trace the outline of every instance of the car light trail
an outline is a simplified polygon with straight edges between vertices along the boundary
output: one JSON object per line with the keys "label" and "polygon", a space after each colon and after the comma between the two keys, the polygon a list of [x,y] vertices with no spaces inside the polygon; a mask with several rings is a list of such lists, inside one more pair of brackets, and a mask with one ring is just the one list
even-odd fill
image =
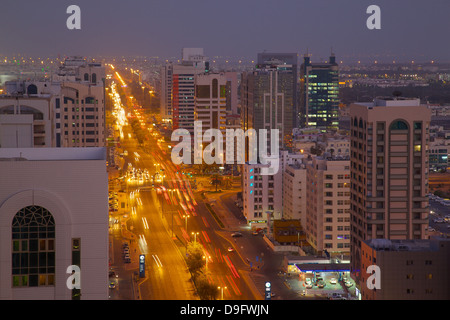
{"label": "car light trail", "polygon": [[236,295],[241,295],[241,293],[238,287],[231,276],[227,275],[226,277],[231,285]]}
{"label": "car light trail", "polygon": [[202,233],[204,237],[206,242],[208,243],[212,242],[211,241],[207,233],[205,232],[207,231],[202,231]]}
{"label": "car light trail", "polygon": [[203,223],[204,221],[205,226],[209,228],[210,226],[207,221],[204,217],[202,217]]}
{"label": "car light trail", "polygon": [[163,266],[158,256],[156,255],[152,255],[153,258],[155,262],[159,268],[163,268],[161,267]]}
{"label": "car light trail", "polygon": [[142,219],[144,226],[144,228],[148,230],[149,228],[147,220],[144,216]]}
{"label": "car light trail", "polygon": [[232,273],[235,278],[240,278],[240,277],[236,269],[232,263],[228,256],[224,256],[225,261],[230,269]]}

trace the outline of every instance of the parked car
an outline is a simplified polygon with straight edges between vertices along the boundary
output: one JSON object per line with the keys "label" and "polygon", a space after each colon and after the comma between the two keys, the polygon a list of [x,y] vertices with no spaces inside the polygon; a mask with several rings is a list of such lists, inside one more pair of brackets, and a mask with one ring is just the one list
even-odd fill
{"label": "parked car", "polygon": [[238,232],[234,232],[236,233],[232,233],[231,236],[234,237],[242,237],[242,233]]}
{"label": "parked car", "polygon": [[330,280],[330,284],[336,284],[337,282],[336,278],[331,278]]}

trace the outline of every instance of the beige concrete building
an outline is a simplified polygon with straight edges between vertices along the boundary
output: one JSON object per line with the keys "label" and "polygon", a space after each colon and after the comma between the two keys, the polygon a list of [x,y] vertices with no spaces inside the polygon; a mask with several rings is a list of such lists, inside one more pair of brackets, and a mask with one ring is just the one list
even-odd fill
{"label": "beige concrete building", "polygon": [[[450,275],[449,271],[450,265],[450,241],[446,239],[416,240],[401,240],[371,239],[362,242],[361,250],[362,256],[361,299],[366,300],[450,300]],[[375,290],[368,287],[367,282],[372,273],[368,274],[364,271],[371,265],[376,265],[380,268],[378,273],[380,287]],[[368,283],[377,284],[371,278]]]}
{"label": "beige concrete building", "polygon": [[225,136],[226,124],[226,89],[227,79],[224,73],[204,73],[195,75],[195,121],[202,121],[202,136],[207,129],[219,129],[224,137]]}
{"label": "beige concrete building", "polygon": [[417,99],[386,98],[376,99],[370,103],[351,104],[350,108],[351,122],[351,232],[352,239],[351,248],[352,271],[357,274],[361,266],[361,246],[364,241],[374,239],[405,240],[410,239],[428,239],[427,232],[429,208],[427,195],[428,191],[428,148],[430,117],[430,110]]}
{"label": "beige concrete building", "polygon": [[346,254],[350,251],[350,160],[338,160],[331,158],[325,159],[321,157],[316,157],[307,165],[306,188],[306,222],[305,224],[308,241],[317,253],[322,253],[326,250],[331,256]]}
{"label": "beige concrete building", "polygon": [[[104,148],[0,148],[0,300],[64,300],[77,299],[88,300],[108,300],[108,179],[106,169],[106,153]],[[80,291],[75,291],[67,286],[67,281],[71,273],[67,273],[68,267],[73,265],[80,266]]]}
{"label": "beige concrete building", "polygon": [[102,147],[106,146],[104,92],[105,71],[104,66],[98,63],[88,62],[82,57],[71,57],[66,59],[56,74],[53,75],[51,80],[41,81],[37,80],[19,81],[11,81],[6,84],[6,94],[0,96],[0,147]]}

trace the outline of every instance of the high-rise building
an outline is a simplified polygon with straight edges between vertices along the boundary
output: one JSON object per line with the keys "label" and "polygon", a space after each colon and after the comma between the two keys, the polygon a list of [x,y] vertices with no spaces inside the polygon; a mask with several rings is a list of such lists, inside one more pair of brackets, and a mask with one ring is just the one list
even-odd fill
{"label": "high-rise building", "polygon": [[420,105],[420,99],[392,98],[377,98],[371,103],[355,103],[350,106],[351,128],[351,236],[351,264],[353,273],[358,274],[361,266],[361,247],[363,242],[372,239],[406,240],[411,239],[427,239],[428,216],[429,206],[427,195],[428,191],[428,145],[431,114],[426,105]]}
{"label": "high-rise building", "polygon": [[224,137],[225,136],[226,122],[226,89],[227,81],[226,76],[222,73],[205,73],[195,75],[195,121],[202,121],[202,134],[209,129],[219,129]]}
{"label": "high-rise building", "polygon": [[[286,136],[292,135],[292,130],[294,126],[294,121],[292,115],[292,110],[294,103],[294,87],[293,66],[280,61],[271,61],[271,64],[260,65],[252,71],[244,72],[242,76],[241,85],[241,117],[244,130],[253,129],[257,132],[261,129],[267,129],[269,133],[271,129],[279,129],[279,146],[283,148]],[[270,141],[266,144],[270,147]]]}
{"label": "high-rise building", "polygon": [[332,158],[314,157],[311,162],[306,165],[307,170],[306,185],[306,222],[304,225],[308,241],[317,253],[321,254],[327,252],[330,256],[334,256],[349,253],[350,249],[350,160],[345,160]]}
{"label": "high-rise building", "polygon": [[299,111],[298,107],[299,103],[299,80],[298,73],[299,75],[298,60],[298,53],[276,53],[264,52],[262,53],[258,53],[257,60],[258,65],[265,65],[270,64],[274,61],[281,61],[286,64],[292,66],[292,75],[293,79],[292,83],[293,87],[292,90],[293,94],[292,99],[292,127],[296,129],[299,125]]}
{"label": "high-rise building", "polygon": [[192,135],[194,131],[195,109],[195,103],[194,99],[195,93],[195,75],[207,72],[209,71],[209,63],[207,57],[203,56],[203,49],[199,48],[184,48],[182,52],[182,59],[181,63],[177,64],[170,62],[161,68],[161,106],[160,113],[162,118],[172,122],[173,129],[183,128],[188,130]]}
{"label": "high-rise building", "polygon": [[303,63],[300,68],[300,127],[316,127],[324,131],[338,128],[339,106],[339,85],[338,64],[336,63],[335,56],[331,55],[328,62],[312,63],[309,56],[305,54]]}

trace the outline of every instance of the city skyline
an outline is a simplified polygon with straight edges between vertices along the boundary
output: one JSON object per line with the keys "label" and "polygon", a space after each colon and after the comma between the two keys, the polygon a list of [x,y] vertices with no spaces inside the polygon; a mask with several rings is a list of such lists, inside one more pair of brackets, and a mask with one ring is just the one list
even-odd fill
{"label": "city skyline", "polygon": [[[421,1],[397,1],[393,3],[383,0],[375,2],[346,0],[338,2],[326,0],[311,2],[285,1],[279,3],[264,1],[213,3],[195,0],[186,5],[176,1],[167,1],[154,3],[124,4],[114,1],[93,3],[82,0],[77,3],[81,10],[81,30],[69,30],[66,26],[68,2],[55,4],[48,1],[29,3],[18,10],[12,1],[2,4],[0,25],[5,31],[14,27],[14,33],[4,33],[1,40],[2,44],[1,55],[23,54],[37,56],[51,56],[80,54],[91,56],[105,55],[128,56],[136,55],[170,57],[179,56],[182,47],[203,47],[207,57],[220,56],[255,57],[258,52],[287,52],[310,53],[315,60],[327,59],[331,51],[339,53],[339,60],[354,61],[428,61],[449,62],[447,54],[450,48],[448,42],[439,40],[445,38],[450,22],[445,18],[450,8],[450,2],[435,0],[432,4]],[[381,12],[381,30],[369,30],[365,24],[370,15],[365,12],[371,4],[379,5]],[[41,42],[52,43],[42,47]],[[204,26],[217,25],[214,29]]]}

